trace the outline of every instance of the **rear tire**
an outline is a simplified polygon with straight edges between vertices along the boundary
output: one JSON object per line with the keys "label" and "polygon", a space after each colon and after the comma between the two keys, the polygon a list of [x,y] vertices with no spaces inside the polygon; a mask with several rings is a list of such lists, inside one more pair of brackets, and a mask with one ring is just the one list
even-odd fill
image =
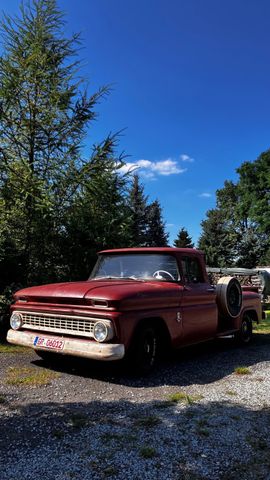
{"label": "rear tire", "polygon": [[248,345],[252,340],[253,334],[253,330],[252,319],[246,314],[244,314],[241,325],[240,329],[235,335],[235,339],[237,343],[238,344],[243,346],[244,345]]}

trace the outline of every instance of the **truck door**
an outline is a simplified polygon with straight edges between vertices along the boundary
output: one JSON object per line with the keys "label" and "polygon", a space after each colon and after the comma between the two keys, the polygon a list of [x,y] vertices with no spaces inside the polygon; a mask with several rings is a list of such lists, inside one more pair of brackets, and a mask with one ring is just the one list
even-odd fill
{"label": "truck door", "polygon": [[194,255],[181,257],[181,264],[184,287],[183,295],[181,301],[181,311],[183,330],[183,335],[182,340],[184,344],[188,344],[200,342],[214,337],[217,330],[218,322],[218,316],[217,311],[215,289],[207,281],[205,271],[201,262],[201,259]]}

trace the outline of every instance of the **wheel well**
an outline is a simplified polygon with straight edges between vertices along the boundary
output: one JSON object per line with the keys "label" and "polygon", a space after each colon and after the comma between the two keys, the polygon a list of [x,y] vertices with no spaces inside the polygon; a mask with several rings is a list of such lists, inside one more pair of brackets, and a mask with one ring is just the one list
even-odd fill
{"label": "wheel well", "polygon": [[252,321],[258,323],[258,318],[257,314],[255,310],[246,310],[245,312],[244,310],[243,316],[248,315]]}
{"label": "wheel well", "polygon": [[171,346],[171,338],[166,324],[162,318],[158,317],[151,317],[149,318],[145,318],[140,320],[137,325],[134,331],[134,336],[135,336],[142,326],[149,325],[155,327],[158,331],[161,341],[161,347],[162,351],[166,350],[167,349]]}

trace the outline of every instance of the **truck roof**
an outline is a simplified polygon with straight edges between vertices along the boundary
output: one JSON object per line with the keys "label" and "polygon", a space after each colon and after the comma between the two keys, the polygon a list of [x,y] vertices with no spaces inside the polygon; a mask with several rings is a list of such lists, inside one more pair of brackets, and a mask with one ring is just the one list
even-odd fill
{"label": "truck roof", "polygon": [[97,253],[100,253],[98,254],[109,253],[152,253],[150,252],[157,253],[186,253],[190,254],[203,255],[203,252],[199,250],[192,248],[187,248],[165,247],[137,247],[135,248],[125,248],[115,249],[103,250]]}

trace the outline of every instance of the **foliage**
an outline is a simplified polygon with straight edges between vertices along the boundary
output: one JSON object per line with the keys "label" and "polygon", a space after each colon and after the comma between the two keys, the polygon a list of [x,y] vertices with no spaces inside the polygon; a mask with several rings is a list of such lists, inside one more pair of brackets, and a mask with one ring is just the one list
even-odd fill
{"label": "foliage", "polygon": [[131,245],[132,247],[145,246],[147,242],[147,205],[148,197],[144,193],[144,187],[140,182],[138,174],[134,174],[132,178],[132,182],[131,187],[129,191],[129,201],[130,217]]}
{"label": "foliage", "polygon": [[[82,273],[85,259],[82,253],[88,247],[91,260],[86,259],[85,270],[91,263],[94,249],[123,242],[123,232],[125,228],[123,204],[125,199],[120,198],[124,185],[117,172],[124,158],[115,155],[116,137],[110,135],[92,149],[91,153],[86,160],[82,154],[83,141],[90,123],[96,118],[95,107],[101,98],[108,93],[108,87],[103,87],[92,95],[88,95],[78,74],[80,63],[76,57],[80,38],[77,34],[68,40],[63,34],[64,25],[63,14],[58,8],[55,0],[34,0],[26,6],[21,6],[20,15],[13,18],[4,15],[1,26],[4,53],[0,59],[0,267],[1,274],[0,291],[12,283],[31,284],[71,278]],[[66,266],[76,252],[71,269]],[[75,235],[68,239],[70,233]]]}
{"label": "foliage", "polygon": [[270,244],[269,240],[270,222],[270,150],[260,155],[256,161],[243,163],[237,171],[239,178],[238,182],[225,181],[223,188],[217,191],[217,203],[216,208],[207,212],[207,218],[202,223],[202,234],[199,240],[199,247],[205,251],[209,266],[229,266],[233,265],[250,268],[254,267],[259,264],[267,263],[270,259]]}
{"label": "foliage", "polygon": [[147,246],[158,247],[167,246],[169,236],[165,229],[165,223],[163,219],[161,206],[159,201],[157,200],[149,204],[148,199],[144,192],[144,187],[140,181],[138,174],[134,173],[132,177],[132,181],[128,199],[129,211],[130,246],[135,247],[142,247]]}
{"label": "foliage", "polygon": [[158,200],[153,201],[147,208],[146,212],[147,218],[146,246],[159,247],[163,247],[168,245],[169,236],[165,229],[165,224],[162,217],[162,211],[161,206]]}
{"label": "foliage", "polygon": [[193,244],[192,239],[189,235],[188,232],[185,228],[181,228],[178,233],[177,237],[174,241],[173,243],[175,247],[180,248],[194,248],[194,242]]}

